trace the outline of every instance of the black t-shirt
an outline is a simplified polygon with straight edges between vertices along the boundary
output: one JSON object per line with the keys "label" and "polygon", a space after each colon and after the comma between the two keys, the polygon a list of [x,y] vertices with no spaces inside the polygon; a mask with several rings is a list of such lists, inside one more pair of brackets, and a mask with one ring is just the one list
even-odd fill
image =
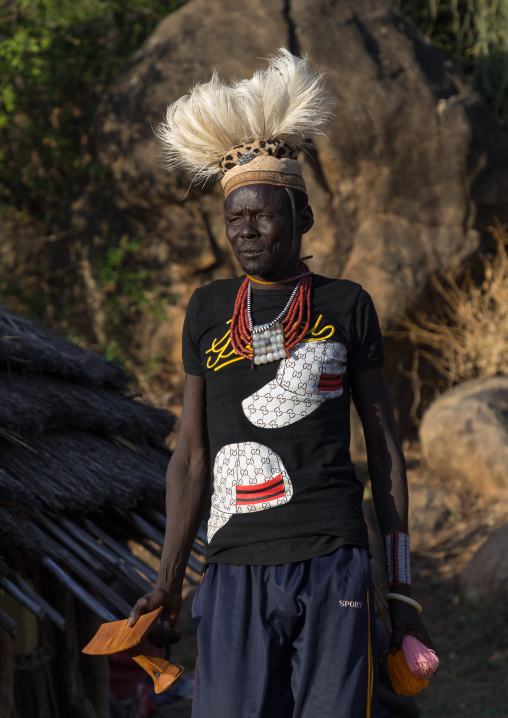
{"label": "black t-shirt", "polygon": [[[244,277],[217,281],[195,291],[190,301],[183,330],[183,362],[186,373],[205,377],[206,385],[207,419],[213,475],[213,490],[208,531],[207,563],[274,564],[298,561],[327,553],[343,543],[368,547],[367,531],[361,508],[363,489],[350,458],[350,374],[383,365],[383,346],[377,316],[369,295],[356,283],[314,275],[312,283],[312,315],[310,329],[288,358],[251,368],[251,362],[237,355],[230,345],[229,327],[237,294]],[[254,284],[252,309],[254,325],[274,320],[289,299],[291,288],[276,290],[259,289]]]}

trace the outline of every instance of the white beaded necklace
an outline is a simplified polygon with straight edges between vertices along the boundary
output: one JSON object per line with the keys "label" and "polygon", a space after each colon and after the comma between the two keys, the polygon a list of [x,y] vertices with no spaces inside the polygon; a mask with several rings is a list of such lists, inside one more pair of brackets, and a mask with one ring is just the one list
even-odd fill
{"label": "white beaded necklace", "polygon": [[298,291],[302,281],[299,279],[287,303],[277,317],[268,323],[260,325],[253,325],[252,316],[252,296],[251,283],[249,282],[247,294],[247,315],[249,327],[252,335],[253,363],[257,365],[269,363],[283,359],[288,356],[284,347],[284,338],[283,329],[281,323],[288,311]]}

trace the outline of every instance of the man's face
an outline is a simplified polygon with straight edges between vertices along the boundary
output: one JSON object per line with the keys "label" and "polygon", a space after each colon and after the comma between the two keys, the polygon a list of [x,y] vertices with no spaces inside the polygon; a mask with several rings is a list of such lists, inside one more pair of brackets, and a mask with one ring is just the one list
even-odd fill
{"label": "man's face", "polygon": [[289,198],[284,188],[261,184],[242,187],[232,192],[227,198],[224,206],[227,237],[242,268],[247,274],[263,277],[277,275],[286,268],[293,270],[294,274],[298,273],[299,235],[297,231],[297,241],[292,249],[292,219]]}

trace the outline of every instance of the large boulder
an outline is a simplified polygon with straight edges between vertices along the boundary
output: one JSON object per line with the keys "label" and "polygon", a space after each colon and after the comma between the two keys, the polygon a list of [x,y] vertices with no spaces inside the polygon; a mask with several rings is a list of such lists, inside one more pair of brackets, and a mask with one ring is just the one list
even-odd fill
{"label": "large boulder", "polygon": [[438,398],[425,413],[420,428],[422,451],[430,469],[444,479],[462,479],[473,491],[489,497],[508,494],[508,376],[476,379],[455,387]]}
{"label": "large boulder", "polygon": [[471,559],[462,573],[461,580],[462,589],[466,598],[474,603],[483,600],[493,601],[499,599],[508,599],[508,524],[505,524],[492,533]]}
{"label": "large boulder", "polygon": [[[208,79],[215,65],[225,78],[248,77],[266,56],[282,45],[310,55],[312,63],[328,73],[328,87],[336,99],[335,118],[318,150],[303,160],[310,198],[316,217],[315,227],[305,240],[304,253],[314,255],[311,265],[315,271],[359,281],[372,293],[385,329],[399,315],[422,303],[430,275],[438,269],[456,270],[464,266],[479,245],[481,229],[496,215],[508,217],[508,140],[477,94],[462,77],[388,1],[375,0],[251,0],[247,7],[236,0],[193,0],[161,22],[105,96],[91,130],[97,162],[109,169],[108,177],[92,182],[70,210],[71,244],[112,244],[125,234],[146,237],[146,251],[160,266],[159,281],[169,285],[179,299],[163,325],[144,320],[133,333],[140,360],[157,354],[178,362],[178,340],[187,299],[197,285],[238,272],[223,230],[220,186],[190,187],[190,178],[184,172],[166,172],[154,139],[153,126],[164,116],[165,108],[198,81]],[[401,378],[391,381],[398,408],[408,404],[409,391],[399,389]],[[401,355],[401,347],[387,343],[388,361],[393,367]]]}
{"label": "large boulder", "polygon": [[[453,529],[454,518],[461,507],[461,500],[458,494],[450,491],[440,483],[438,484],[429,477],[425,483],[420,480],[420,472],[408,471],[409,489],[409,532],[411,539],[411,549],[416,551],[428,549],[435,545]],[[418,473],[420,481],[413,483],[414,473]]]}

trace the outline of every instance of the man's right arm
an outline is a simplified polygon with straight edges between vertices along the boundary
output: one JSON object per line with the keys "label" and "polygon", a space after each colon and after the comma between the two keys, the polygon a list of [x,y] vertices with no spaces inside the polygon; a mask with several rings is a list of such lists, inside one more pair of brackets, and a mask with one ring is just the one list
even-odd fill
{"label": "man's right arm", "polygon": [[204,511],[209,491],[209,453],[206,423],[206,405],[205,380],[201,376],[186,375],[184,390],[182,419],[180,437],[169,464],[166,477],[166,531],[159,572],[155,589],[138,600],[130,613],[127,625],[133,627],[141,614],[154,610],[160,606],[165,607],[161,619],[169,622],[169,627],[174,627],[181,607],[182,587],[188,560]]}

